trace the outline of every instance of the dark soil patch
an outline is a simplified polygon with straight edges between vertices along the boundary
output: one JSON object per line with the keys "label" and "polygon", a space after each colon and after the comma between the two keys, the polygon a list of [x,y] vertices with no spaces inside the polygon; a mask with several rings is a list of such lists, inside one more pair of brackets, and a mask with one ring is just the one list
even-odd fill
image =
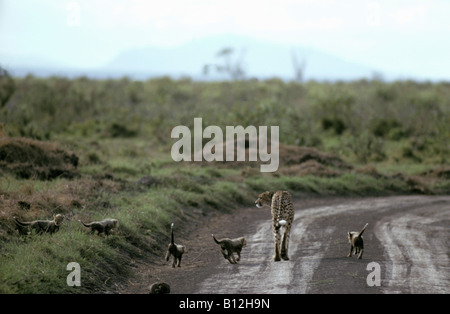
{"label": "dark soil patch", "polygon": [[441,168],[440,168],[432,170],[428,170],[420,174],[421,176],[425,176],[434,178],[445,179],[450,179],[450,167],[443,167]]}
{"label": "dark soil patch", "polygon": [[[314,148],[290,145],[279,143],[279,173],[287,175],[314,175],[331,177],[340,175],[342,171],[347,171],[354,168],[342,160],[339,156],[329,153],[322,152]],[[225,161],[225,157],[227,146],[227,141],[223,145],[224,161],[220,162],[216,161],[210,162],[203,161],[203,165],[209,165],[214,162],[214,166],[230,168],[259,168],[261,164],[267,163],[260,160],[257,149],[250,147],[247,140],[245,143],[245,161],[237,161],[237,146],[234,142],[234,161]],[[257,161],[249,161],[251,156],[256,156]],[[269,142],[268,150],[270,153],[271,147]]]}
{"label": "dark soil patch", "polygon": [[7,172],[12,173],[18,177],[23,179],[36,178],[40,180],[51,180],[58,177],[73,178],[77,175],[78,158],[74,153],[65,151],[55,144],[48,142],[43,142],[35,140],[23,138],[14,138],[4,137],[0,139],[0,172]]}
{"label": "dark soil patch", "polygon": [[304,163],[312,160],[319,164],[326,166],[330,166],[336,168],[346,170],[352,169],[352,166],[343,161],[341,158],[333,154],[327,153],[322,152],[314,148],[308,147],[304,147],[280,144],[279,148],[280,160],[280,166],[285,166],[296,165]]}

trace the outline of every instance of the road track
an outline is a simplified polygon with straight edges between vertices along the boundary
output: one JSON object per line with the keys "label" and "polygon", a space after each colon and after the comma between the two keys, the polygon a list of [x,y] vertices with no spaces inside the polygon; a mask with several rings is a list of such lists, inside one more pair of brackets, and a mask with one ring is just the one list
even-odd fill
{"label": "road track", "polygon": [[[270,218],[259,222],[254,233],[246,235],[248,245],[243,249],[241,261],[238,265],[232,265],[223,260],[214,266],[215,270],[198,284],[194,293],[279,293],[283,294],[328,293],[450,293],[449,241],[450,237],[450,196],[397,196],[389,197],[338,200],[333,204],[305,208],[300,199],[293,204],[296,209],[289,249],[290,260],[277,262],[272,261],[273,247]],[[366,222],[370,224],[364,234],[365,251],[362,259],[348,258],[349,245],[346,236],[347,231],[359,231]],[[367,277],[373,270],[366,267],[371,261],[380,264],[380,286],[368,286]]]}

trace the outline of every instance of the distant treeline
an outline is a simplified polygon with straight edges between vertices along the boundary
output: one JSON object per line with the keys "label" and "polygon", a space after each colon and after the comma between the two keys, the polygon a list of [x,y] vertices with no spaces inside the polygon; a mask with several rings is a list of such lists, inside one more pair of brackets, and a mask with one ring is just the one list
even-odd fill
{"label": "distant treeline", "polygon": [[[363,80],[351,82],[321,83],[312,81],[303,83],[290,82],[274,79],[262,81],[250,80],[227,82],[197,82],[189,79],[175,80],[166,77],[144,81],[134,81],[127,78],[110,80],[94,80],[84,77],[73,79],[54,77],[45,79],[30,76],[14,80],[14,90],[1,109],[0,118],[9,136],[20,136],[45,140],[57,135],[73,135],[87,137],[145,137],[164,146],[173,143],[170,134],[173,127],[179,125],[193,126],[193,117],[202,117],[204,125],[217,125],[221,127],[228,125],[278,125],[280,129],[280,141],[287,144],[315,147],[334,152],[361,162],[408,158],[418,161],[427,160],[436,163],[442,163],[450,158],[450,83],[419,83],[412,81],[402,81],[390,83]],[[1,84],[9,84],[7,80],[2,80]]]}

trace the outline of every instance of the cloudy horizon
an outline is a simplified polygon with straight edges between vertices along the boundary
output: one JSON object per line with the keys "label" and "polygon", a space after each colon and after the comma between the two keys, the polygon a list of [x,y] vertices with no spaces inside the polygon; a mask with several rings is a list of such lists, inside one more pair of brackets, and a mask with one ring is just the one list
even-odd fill
{"label": "cloudy horizon", "polygon": [[203,38],[227,34],[243,36],[267,42],[296,46],[301,46],[329,53],[346,61],[365,65],[384,71],[401,73],[424,78],[449,80],[450,76],[445,70],[450,67],[450,42],[446,39],[450,33],[450,25],[445,14],[450,11],[450,3],[440,0],[424,1],[420,0],[404,1],[370,1],[364,2],[353,0],[340,1],[330,0],[313,1],[309,0],[295,1],[290,0],[276,1],[187,1],[175,0],[163,1],[76,0],[65,1],[49,0],[29,1],[0,0],[0,42],[5,43],[0,48],[1,63],[14,62],[34,56],[59,64],[83,68],[96,68],[109,62],[125,51],[145,47],[175,47]]}

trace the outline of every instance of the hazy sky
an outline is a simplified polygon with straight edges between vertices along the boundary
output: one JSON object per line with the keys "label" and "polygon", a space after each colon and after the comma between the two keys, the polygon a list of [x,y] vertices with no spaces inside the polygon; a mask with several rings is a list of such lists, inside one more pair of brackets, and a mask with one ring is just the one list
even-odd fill
{"label": "hazy sky", "polygon": [[185,1],[177,0],[15,0],[0,0],[0,55],[12,55],[17,56],[36,55],[65,64],[82,67],[96,67],[106,63],[122,51],[132,48],[152,45],[161,46],[177,45],[195,39],[218,34],[238,34],[291,45],[305,45],[334,54],[349,61],[371,65],[378,68],[423,73],[431,77],[442,77],[450,79],[450,18],[450,0],[436,0],[360,1],[354,0],[296,0],[255,1],[235,0],[220,1],[210,0]]}

